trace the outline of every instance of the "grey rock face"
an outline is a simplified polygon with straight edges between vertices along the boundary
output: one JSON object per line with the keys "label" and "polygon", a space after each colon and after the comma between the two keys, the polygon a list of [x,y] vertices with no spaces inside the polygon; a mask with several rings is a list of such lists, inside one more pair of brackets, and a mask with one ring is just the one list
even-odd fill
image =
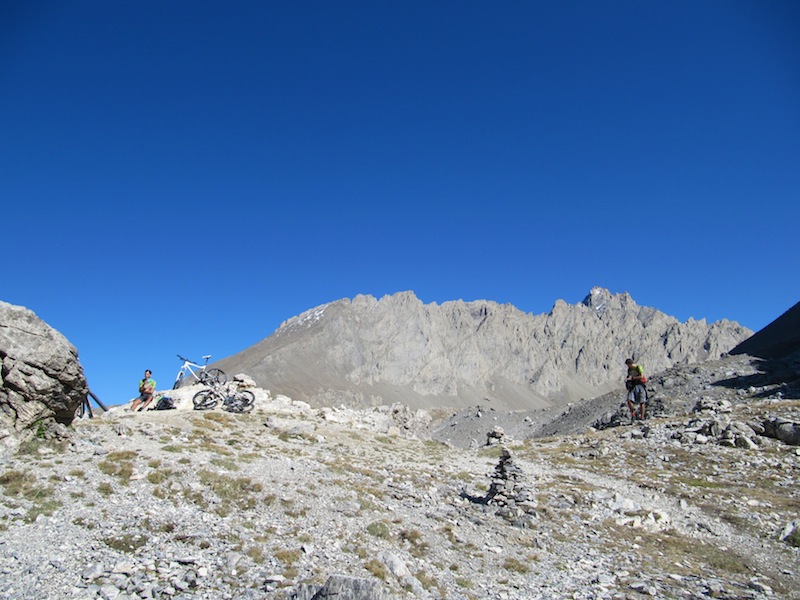
{"label": "grey rock face", "polygon": [[6,447],[13,447],[33,424],[54,420],[62,424],[69,424],[72,420],[76,409],[87,396],[88,388],[76,349],[64,336],[41,320],[31,310],[0,301],[0,358],[2,365],[0,372],[0,440]]}
{"label": "grey rock face", "polygon": [[271,337],[217,364],[228,372],[246,372],[262,387],[312,404],[370,406],[400,402],[416,408],[443,406],[460,408],[486,402],[499,410],[530,410],[548,408],[604,393],[622,384],[625,357],[633,356],[652,374],[678,364],[720,357],[752,332],[726,319],[712,324],[691,319],[684,323],[652,308],[638,306],[628,294],[615,294],[595,287],[583,302],[571,306],[559,299],[549,314],[531,315],[512,306],[485,301],[424,304],[409,291],[378,299],[368,295],[322,305],[284,323]]}
{"label": "grey rock face", "polygon": [[298,590],[294,590],[282,596],[288,600],[320,600],[333,597],[342,600],[381,600],[388,597],[377,581],[341,575],[334,575],[329,577],[323,586],[314,589],[310,586],[305,586]]}

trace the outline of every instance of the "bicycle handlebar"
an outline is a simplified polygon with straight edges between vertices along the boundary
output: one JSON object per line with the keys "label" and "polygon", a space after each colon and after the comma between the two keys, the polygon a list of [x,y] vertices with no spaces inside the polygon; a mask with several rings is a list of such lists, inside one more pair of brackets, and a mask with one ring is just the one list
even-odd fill
{"label": "bicycle handlebar", "polygon": [[192,362],[187,359],[181,356],[182,355],[177,355],[177,356],[181,361],[188,362]]}

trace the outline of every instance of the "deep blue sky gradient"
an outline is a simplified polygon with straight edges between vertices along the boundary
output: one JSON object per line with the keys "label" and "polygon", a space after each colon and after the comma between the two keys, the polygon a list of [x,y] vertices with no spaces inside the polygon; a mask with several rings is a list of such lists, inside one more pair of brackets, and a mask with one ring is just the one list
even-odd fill
{"label": "deep blue sky gradient", "polygon": [[229,356],[270,335],[282,321],[320,304],[362,293],[378,296],[411,289],[425,302],[489,299],[541,314],[560,298],[575,304],[597,284],[680,318],[730,319],[759,330],[800,299],[798,232],[800,184],[800,3],[792,1],[611,2],[377,2],[35,1],[7,0],[0,5],[0,195],[4,244],[0,299],[30,308],[77,346],[92,390],[110,405],[132,398],[141,370],[151,367],[161,387],[168,387],[179,365],[175,354]]}

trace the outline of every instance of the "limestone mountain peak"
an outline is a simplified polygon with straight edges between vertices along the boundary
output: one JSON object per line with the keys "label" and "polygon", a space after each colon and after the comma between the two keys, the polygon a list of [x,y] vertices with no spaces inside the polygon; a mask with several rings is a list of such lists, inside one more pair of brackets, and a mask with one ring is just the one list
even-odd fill
{"label": "limestone mountain peak", "polygon": [[627,356],[636,356],[652,372],[678,364],[719,356],[750,335],[750,330],[725,320],[711,325],[691,320],[685,323],[652,308],[637,305],[628,293],[615,294],[596,286],[582,302],[573,305],[559,299],[548,314],[532,315],[510,305],[487,300],[468,301],[458,300],[425,304],[411,290],[376,298],[367,294],[323,304],[286,321],[275,333],[253,346],[216,364],[227,371],[248,373],[261,386],[316,405],[338,405],[371,406],[399,402],[419,409],[435,406],[463,407],[487,401],[500,410],[547,408],[605,393],[620,384],[622,364]]}

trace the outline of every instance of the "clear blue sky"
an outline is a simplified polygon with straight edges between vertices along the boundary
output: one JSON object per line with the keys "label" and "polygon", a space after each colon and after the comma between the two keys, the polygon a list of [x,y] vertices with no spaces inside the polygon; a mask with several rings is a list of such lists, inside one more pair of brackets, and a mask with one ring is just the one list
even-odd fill
{"label": "clear blue sky", "polygon": [[142,371],[151,367],[160,387],[168,387],[180,364],[175,355],[227,357],[269,336],[281,322],[314,306],[361,293],[379,296],[412,289],[424,302],[489,299],[535,313],[548,312],[557,298],[576,304],[597,284],[683,320],[727,318],[758,330],[800,300],[798,228],[800,192],[800,3],[793,0],[489,2],[54,1],[4,0],[0,5],[0,196],[3,248],[0,299],[30,308],[77,346],[91,389],[109,405],[131,399]]}

